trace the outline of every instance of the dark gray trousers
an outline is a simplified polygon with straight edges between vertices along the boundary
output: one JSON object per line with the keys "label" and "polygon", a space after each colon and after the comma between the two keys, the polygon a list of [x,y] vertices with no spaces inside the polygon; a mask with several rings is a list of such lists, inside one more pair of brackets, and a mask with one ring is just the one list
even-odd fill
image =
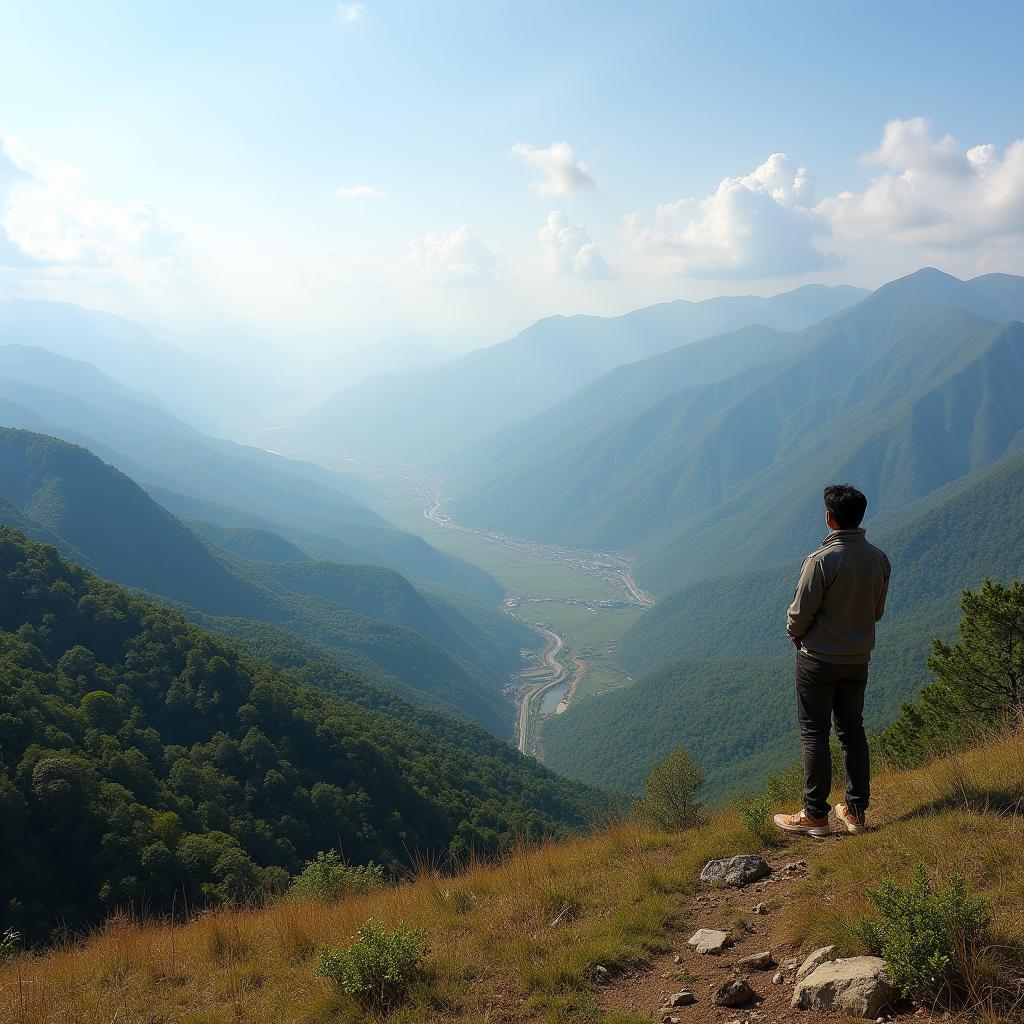
{"label": "dark gray trousers", "polygon": [[843,665],[820,662],[798,651],[796,667],[797,712],[803,752],[804,772],[804,806],[810,817],[825,818],[830,810],[829,797],[832,785],[832,766],[830,739],[833,724],[844,754],[847,783],[846,802],[851,811],[861,815],[867,809],[870,797],[870,763],[868,745],[863,724],[864,697],[869,665]]}

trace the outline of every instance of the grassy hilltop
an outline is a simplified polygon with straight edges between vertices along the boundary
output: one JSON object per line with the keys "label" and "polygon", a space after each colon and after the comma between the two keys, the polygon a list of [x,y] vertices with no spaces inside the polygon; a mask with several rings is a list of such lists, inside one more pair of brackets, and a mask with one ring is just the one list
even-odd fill
{"label": "grassy hilltop", "polygon": [[[404,883],[331,904],[282,901],[261,909],[224,909],[185,923],[116,917],[83,944],[19,959],[0,970],[0,1020],[34,1024],[59,1020],[95,1024],[124,1020],[309,1024],[372,1019],[324,979],[313,976],[318,946],[343,946],[366,920],[425,928],[430,950],[426,978],[391,1018],[396,1021],[644,1021],[657,1011],[659,995],[675,983],[644,967],[661,962],[714,913],[690,902],[701,866],[708,858],[752,851],[752,839],[735,810],[726,809],[701,828],[668,836],[629,822],[592,836],[516,851],[498,866],[470,866],[456,877],[443,877],[424,864]],[[764,852],[775,866],[802,857],[811,868],[770,904],[770,916],[758,919],[748,910],[760,896],[750,895],[729,925],[739,935],[757,921],[758,942],[770,942],[777,954],[836,942],[845,953],[863,952],[849,928],[871,909],[863,892],[888,874],[906,882],[919,860],[936,879],[962,871],[971,889],[991,898],[994,913],[988,962],[1009,958],[1010,973],[1024,962],[1024,824],[1023,735],[1009,735],[913,771],[891,772],[879,778],[873,816],[882,827],[862,837],[803,842]],[[614,1007],[619,997],[647,984],[651,1011],[643,1017]],[[760,992],[772,987],[754,978]],[[600,984],[598,966],[609,972]]]}

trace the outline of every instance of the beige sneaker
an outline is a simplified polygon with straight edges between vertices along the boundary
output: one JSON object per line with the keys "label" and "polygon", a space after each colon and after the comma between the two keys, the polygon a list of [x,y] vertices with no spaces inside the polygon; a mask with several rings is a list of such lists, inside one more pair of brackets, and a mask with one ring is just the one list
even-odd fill
{"label": "beige sneaker", "polygon": [[822,818],[813,818],[808,815],[805,809],[801,809],[797,814],[789,814],[779,813],[774,816],[774,824],[784,831],[795,834],[807,834],[819,838],[828,836],[831,831],[828,817]]}
{"label": "beige sneaker", "polygon": [[836,817],[844,828],[849,832],[855,834],[859,834],[865,832],[867,828],[864,815],[855,815],[848,807],[845,803],[838,803],[834,808],[834,812]]}

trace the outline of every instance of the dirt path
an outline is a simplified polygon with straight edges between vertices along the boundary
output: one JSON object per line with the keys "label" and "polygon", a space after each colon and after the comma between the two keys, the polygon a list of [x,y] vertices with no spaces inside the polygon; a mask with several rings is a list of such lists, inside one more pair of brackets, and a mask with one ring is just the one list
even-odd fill
{"label": "dirt path", "polygon": [[[812,849],[803,843],[793,844],[771,861],[772,876],[741,889],[704,886],[689,902],[684,925],[672,938],[673,952],[657,957],[642,970],[615,977],[600,992],[599,1003],[604,1011],[620,1010],[648,1016],[654,1021],[678,1019],[683,1024],[749,1024],[799,1021],[808,1024],[839,1019],[842,1015],[794,1010],[790,1006],[797,967],[812,950],[800,950],[782,942],[777,933],[780,916],[794,884],[807,876]],[[702,955],[687,947],[687,940],[699,927],[728,931],[734,944],[718,955]],[[715,1006],[715,994],[722,985],[735,978],[744,978],[760,997],[745,1007],[733,1008]],[[738,968],[737,960],[769,950],[777,966],[764,970]],[[695,1004],[672,1009],[664,1008],[670,994],[689,988],[695,996]],[[783,973],[782,984],[772,984],[776,973]],[[754,908],[763,903],[762,913]]]}

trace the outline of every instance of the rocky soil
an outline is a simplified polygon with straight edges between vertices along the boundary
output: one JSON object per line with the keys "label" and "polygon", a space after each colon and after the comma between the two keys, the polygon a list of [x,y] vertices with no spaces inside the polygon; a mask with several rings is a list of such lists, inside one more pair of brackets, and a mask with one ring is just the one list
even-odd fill
{"label": "rocky soil", "polygon": [[[702,886],[686,908],[685,923],[674,938],[673,951],[653,960],[646,968],[624,975],[610,975],[598,998],[603,1010],[625,1010],[665,1024],[776,1024],[860,1019],[891,1020],[893,999],[882,962],[868,956],[836,961],[832,947],[821,950],[795,948],[780,940],[777,923],[796,882],[807,876],[809,863],[798,856],[794,859],[778,859],[760,868],[755,857],[733,864],[715,862],[704,869]],[[795,995],[804,1008],[793,1007]]]}

